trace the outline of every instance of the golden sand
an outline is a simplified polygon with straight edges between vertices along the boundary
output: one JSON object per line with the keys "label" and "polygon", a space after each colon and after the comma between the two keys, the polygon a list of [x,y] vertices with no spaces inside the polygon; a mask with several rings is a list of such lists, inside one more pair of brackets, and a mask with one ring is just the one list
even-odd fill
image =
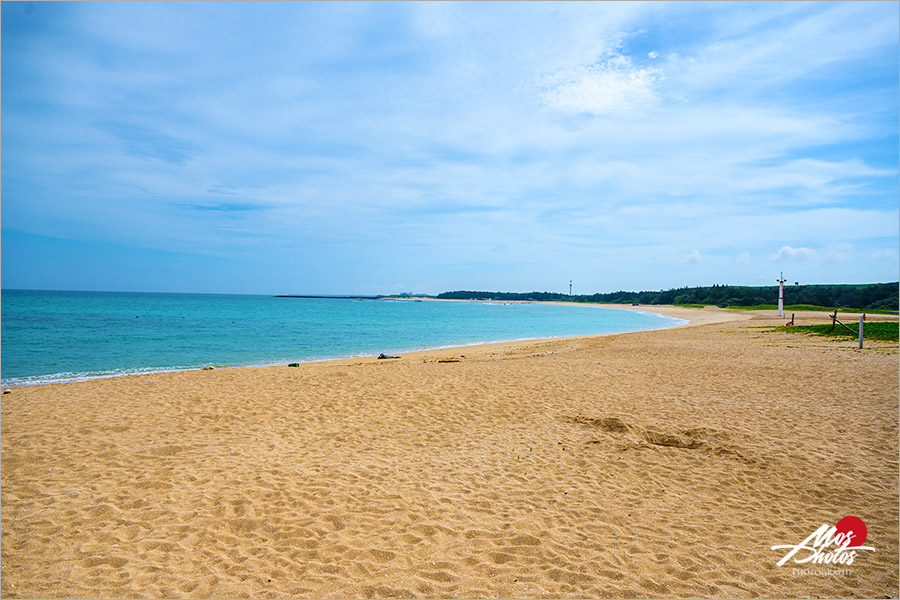
{"label": "golden sand", "polygon": [[[659,308],[658,312],[691,317],[695,325],[654,332],[482,346],[405,355],[397,361],[362,359],[288,367],[224,369],[139,376],[17,389],[2,397],[2,596],[19,597],[898,597],[898,344],[841,342],[761,328],[784,323],[770,314]],[[784,554],[772,545],[798,544],[822,524],[833,524],[846,515],[858,515],[868,527],[868,547],[850,566],[775,564]],[[797,322],[827,321],[825,313],[803,313]]]}

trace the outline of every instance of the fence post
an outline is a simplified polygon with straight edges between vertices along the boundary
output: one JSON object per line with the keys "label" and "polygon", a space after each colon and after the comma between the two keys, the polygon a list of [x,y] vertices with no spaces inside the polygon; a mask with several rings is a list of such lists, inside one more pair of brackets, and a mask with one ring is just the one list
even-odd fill
{"label": "fence post", "polygon": [[863,330],[864,316],[861,315],[859,319],[859,349],[863,349]]}

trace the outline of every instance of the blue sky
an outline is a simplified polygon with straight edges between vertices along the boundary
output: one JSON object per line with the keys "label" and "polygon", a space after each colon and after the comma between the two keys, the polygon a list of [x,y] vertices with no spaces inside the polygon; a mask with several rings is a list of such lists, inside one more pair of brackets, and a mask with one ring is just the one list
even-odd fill
{"label": "blue sky", "polygon": [[884,282],[898,280],[898,2],[622,3],[48,3],[2,2],[2,286],[12,288],[244,293],[435,293],[453,289],[567,291],[570,278],[576,293],[669,288],[687,285],[770,285],[782,270],[788,280],[806,283]]}

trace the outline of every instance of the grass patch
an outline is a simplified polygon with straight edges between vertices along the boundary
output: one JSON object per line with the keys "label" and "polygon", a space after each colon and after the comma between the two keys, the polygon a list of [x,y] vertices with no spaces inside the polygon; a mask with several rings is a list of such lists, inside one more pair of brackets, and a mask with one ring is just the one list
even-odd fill
{"label": "grass patch", "polygon": [[[803,333],[820,336],[834,337],[842,339],[858,339],[858,323],[848,324],[852,332],[838,324],[833,329],[831,324],[788,326],[773,328],[772,331],[783,331],[793,333]],[[865,339],[898,342],[898,322],[866,322],[863,329]]]}

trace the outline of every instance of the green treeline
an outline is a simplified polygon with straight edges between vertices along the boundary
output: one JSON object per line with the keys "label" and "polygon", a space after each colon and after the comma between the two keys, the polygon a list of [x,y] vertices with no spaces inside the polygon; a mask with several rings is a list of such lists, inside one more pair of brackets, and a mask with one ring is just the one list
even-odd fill
{"label": "green treeline", "polygon": [[[544,292],[517,293],[509,292],[459,291],[440,293],[438,299],[482,299],[505,300],[566,301],[603,303],[648,304],[693,304],[716,305],[721,307],[771,305],[778,304],[778,286],[753,287],[749,286],[714,285],[705,287],[684,287],[670,290],[633,292],[623,291],[598,294],[569,296],[565,294]],[[898,310],[898,288],[900,282],[892,283],[825,285],[785,285],[785,305],[805,304],[825,307],[894,310]]]}

